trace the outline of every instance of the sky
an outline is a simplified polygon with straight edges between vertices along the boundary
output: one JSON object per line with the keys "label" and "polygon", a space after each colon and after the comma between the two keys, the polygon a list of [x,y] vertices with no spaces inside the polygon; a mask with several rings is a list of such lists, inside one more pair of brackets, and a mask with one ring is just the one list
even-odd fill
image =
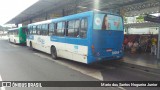
{"label": "sky", "polygon": [[10,20],[19,14],[26,9],[32,5],[39,0],[0,0],[0,25],[3,25]]}

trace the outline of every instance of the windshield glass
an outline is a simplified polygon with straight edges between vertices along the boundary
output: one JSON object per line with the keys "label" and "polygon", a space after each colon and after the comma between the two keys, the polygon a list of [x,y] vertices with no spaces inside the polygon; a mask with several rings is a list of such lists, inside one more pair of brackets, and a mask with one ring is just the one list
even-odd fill
{"label": "windshield glass", "polygon": [[95,14],[94,17],[93,29],[98,30],[114,30],[123,31],[123,26],[122,17],[113,15],[105,14]]}

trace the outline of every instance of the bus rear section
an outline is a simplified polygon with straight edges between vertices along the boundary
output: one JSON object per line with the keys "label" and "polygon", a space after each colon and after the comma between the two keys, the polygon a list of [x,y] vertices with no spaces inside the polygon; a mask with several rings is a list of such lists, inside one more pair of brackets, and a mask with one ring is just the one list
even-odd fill
{"label": "bus rear section", "polygon": [[26,44],[26,34],[28,30],[27,27],[20,27],[19,30],[19,43],[22,44]]}
{"label": "bus rear section", "polygon": [[123,52],[122,47],[124,34],[123,29],[123,22],[122,17],[114,15],[107,14],[101,13],[95,13],[94,16],[93,27],[92,38],[91,53],[92,53],[90,57],[89,58],[88,63],[99,61],[108,60],[117,60],[123,57]]}

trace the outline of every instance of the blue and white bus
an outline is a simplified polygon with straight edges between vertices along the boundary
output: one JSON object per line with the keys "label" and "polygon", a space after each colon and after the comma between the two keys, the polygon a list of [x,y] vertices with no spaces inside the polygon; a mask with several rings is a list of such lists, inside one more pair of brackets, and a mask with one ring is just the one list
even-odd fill
{"label": "blue and white bus", "polygon": [[89,12],[85,12],[68,16],[58,18],[40,22],[29,24],[28,27],[29,30],[27,40],[27,44],[30,48],[35,49],[51,54],[51,55],[53,59],[58,59],[56,58],[60,57],[88,64],[99,61],[108,60],[116,60],[122,58],[123,56],[122,46],[123,42],[124,35],[123,28],[123,20],[121,16],[117,15],[115,15],[103,12],[91,11],[87,11]]}

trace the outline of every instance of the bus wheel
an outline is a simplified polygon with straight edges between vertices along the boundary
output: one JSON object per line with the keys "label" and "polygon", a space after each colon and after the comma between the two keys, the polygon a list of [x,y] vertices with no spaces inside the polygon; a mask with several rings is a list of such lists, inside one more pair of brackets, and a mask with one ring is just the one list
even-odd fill
{"label": "bus wheel", "polygon": [[55,47],[53,45],[51,48],[51,56],[53,59],[57,59],[57,52]]}
{"label": "bus wheel", "polygon": [[34,50],[32,44],[32,42],[30,42],[30,49],[33,50]]}
{"label": "bus wheel", "polygon": [[12,42],[10,40],[9,38],[9,42]]}

